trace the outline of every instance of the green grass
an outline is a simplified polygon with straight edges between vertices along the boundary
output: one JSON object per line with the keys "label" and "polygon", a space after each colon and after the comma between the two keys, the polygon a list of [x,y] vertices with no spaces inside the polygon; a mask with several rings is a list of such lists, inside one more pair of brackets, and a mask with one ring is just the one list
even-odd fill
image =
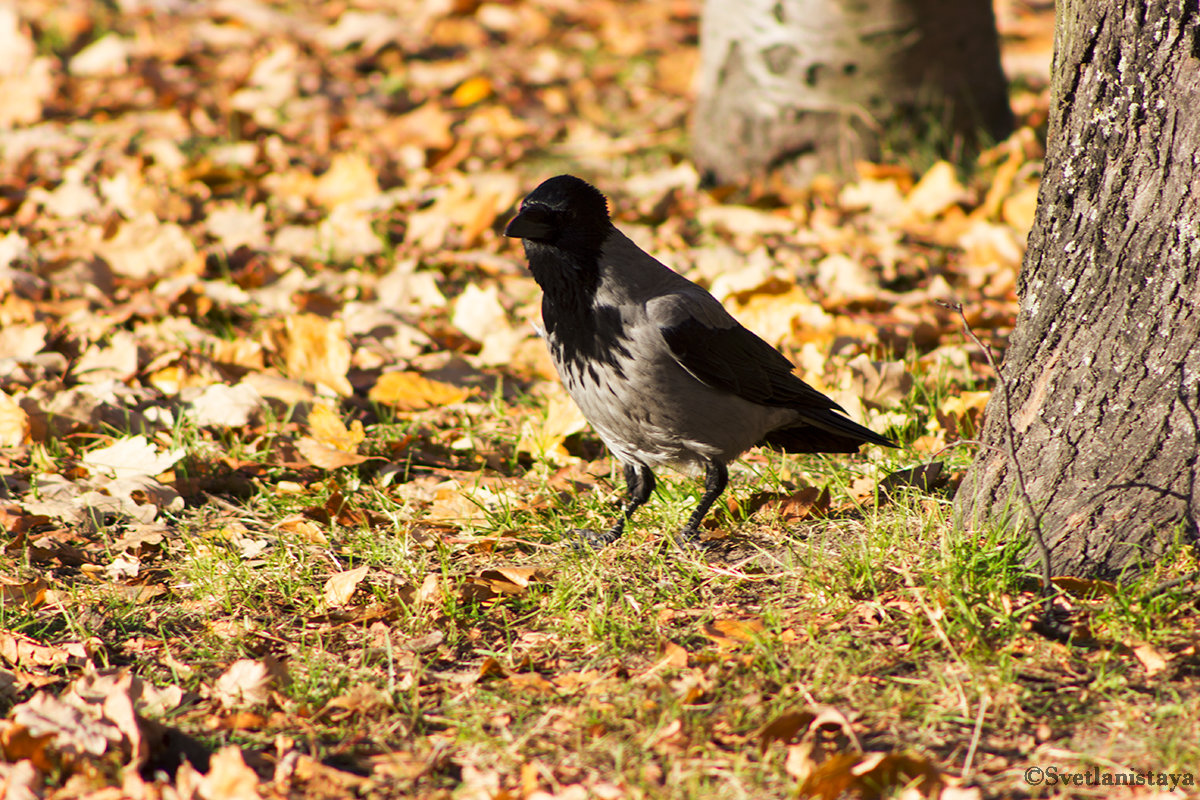
{"label": "green grass", "polygon": [[[1195,565],[1183,549],[1153,572],[1108,594],[1066,598],[1090,635],[1068,646],[1048,641],[1029,630],[1037,601],[1022,539],[1002,531],[956,529],[947,493],[903,489],[888,495],[854,496],[855,479],[878,479],[917,460],[904,450],[855,458],[758,454],[733,468],[713,554],[678,548],[671,541],[700,495],[700,480],[664,471],[651,501],[636,514],[621,541],[600,551],[574,548],[571,528],[609,526],[618,512],[624,483],[615,465],[575,491],[554,482],[556,469],[516,454],[522,424],[545,415],[540,400],[525,396],[510,404],[491,399],[465,419],[393,414],[370,426],[363,451],[385,460],[326,473],[290,471],[272,463],[273,438],[215,440],[179,425],[168,441],[193,453],[188,475],[202,475],[223,453],[260,466],[243,496],[198,497],[173,521],[165,547],[140,554],[170,594],[150,603],[83,581],[57,616],[7,606],[0,610],[2,627],[56,640],[100,637],[109,644],[100,663],[131,667],[156,685],[177,683],[196,698],[166,720],[215,747],[228,742],[269,752],[278,733],[304,730],[306,752],[319,760],[367,774],[380,752],[431,759],[418,777],[391,779],[377,791],[428,795],[453,790],[466,775],[488,774],[513,792],[531,763],[560,783],[613,784],[642,797],[787,797],[796,788],[780,744],[761,750],[756,733],[779,716],[819,703],[847,714],[867,749],[919,754],[948,774],[959,774],[974,740],[971,769],[988,792],[1007,793],[1006,769],[1047,759],[1039,745],[1177,772],[1194,766],[1200,756],[1200,706],[1187,637],[1196,635],[1196,606],[1187,586],[1149,598],[1155,586]],[[212,725],[230,714],[209,698],[217,678],[237,659],[269,657],[285,666],[288,681],[273,684],[271,700],[233,727]],[[500,500],[458,527],[426,518],[430,506],[413,487],[425,480],[430,492],[452,475],[467,491],[487,487]],[[806,485],[829,487],[832,515],[788,522],[769,506],[749,514],[746,503],[756,491],[786,494]],[[915,435],[952,386],[919,385],[900,408],[914,420],[903,435]],[[329,605],[324,588],[329,577],[362,564],[370,568],[356,595],[344,606]],[[424,465],[422,451],[442,459],[469,422],[476,450],[459,470]],[[1132,649],[1145,643],[1172,657],[1166,680],[1147,676]],[[540,568],[544,579],[504,591],[495,569]],[[336,492],[354,513],[326,520],[320,511]],[[110,561],[117,532],[101,530],[91,538]],[[266,422],[279,435],[294,435],[290,414]],[[1119,721],[1138,735],[1119,746],[1109,736]],[[147,657],[124,645],[137,640],[172,655]],[[959,449],[945,454],[951,469],[961,468],[970,455]],[[385,443],[408,436],[413,448],[397,455]],[[276,490],[281,478],[305,487],[299,494]],[[597,452],[590,432],[571,446]],[[308,518],[314,528],[280,526],[280,522]]]}

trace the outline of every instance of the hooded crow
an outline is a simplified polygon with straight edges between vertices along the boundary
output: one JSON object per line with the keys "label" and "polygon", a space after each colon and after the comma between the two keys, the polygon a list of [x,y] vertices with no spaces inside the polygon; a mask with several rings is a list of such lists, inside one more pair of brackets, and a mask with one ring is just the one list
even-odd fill
{"label": "hooded crow", "polygon": [[789,359],[737,322],[712,295],[640,249],[611,223],[605,195],[578,177],[562,175],[546,180],[523,200],[519,212],[505,228],[505,236],[521,238],[532,275],[541,288],[544,335],[555,367],[569,395],[622,466],[629,496],[616,523],[606,532],[579,531],[595,547],[620,538],[628,518],[648,500],[655,486],[654,468],[666,465],[705,474],[705,492],[680,534],[684,540],[698,544],[700,522],[728,484],[727,464],[755,445],[771,446],[793,453],[853,453],[865,442],[894,448],[896,444],[851,420],[835,402],[797,378]]}

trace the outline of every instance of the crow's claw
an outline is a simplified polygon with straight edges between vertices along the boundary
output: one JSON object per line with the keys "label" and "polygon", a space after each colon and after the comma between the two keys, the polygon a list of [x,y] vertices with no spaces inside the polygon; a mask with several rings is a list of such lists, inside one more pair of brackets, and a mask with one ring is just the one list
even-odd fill
{"label": "crow's claw", "polygon": [[617,540],[620,536],[620,532],[612,530],[600,532],[592,529],[574,528],[567,531],[567,540],[574,549],[582,551],[586,549],[599,550]]}
{"label": "crow's claw", "polygon": [[674,544],[679,548],[686,551],[698,551],[702,553],[708,552],[713,546],[713,541],[706,541],[701,538],[702,535],[700,531],[694,528],[684,528],[673,537]]}

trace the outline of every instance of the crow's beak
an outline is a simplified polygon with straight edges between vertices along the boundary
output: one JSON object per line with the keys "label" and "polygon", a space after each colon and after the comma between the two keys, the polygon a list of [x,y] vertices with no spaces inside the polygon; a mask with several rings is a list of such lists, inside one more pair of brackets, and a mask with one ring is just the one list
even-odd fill
{"label": "crow's beak", "polygon": [[504,231],[504,235],[510,237],[535,240],[545,240],[552,236],[554,229],[536,210],[524,209],[510,221]]}

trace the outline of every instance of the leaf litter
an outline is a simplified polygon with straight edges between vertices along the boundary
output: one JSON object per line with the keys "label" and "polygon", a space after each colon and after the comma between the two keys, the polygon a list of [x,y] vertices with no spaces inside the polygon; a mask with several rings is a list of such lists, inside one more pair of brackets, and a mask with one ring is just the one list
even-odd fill
{"label": "leaf litter", "polygon": [[[973,329],[1001,350],[1014,323],[1016,278],[1036,199],[1052,16],[1043,4],[998,4],[1016,109],[1026,126],[970,166],[865,164],[851,184],[702,190],[681,135],[691,108],[700,4],[406,2],[329,4],[228,3],[163,6],[34,1],[0,8],[0,95],[0,509],[6,540],[0,568],[1,781],[13,796],[234,798],[380,796],[524,798],[903,795],[947,798],[1024,792],[1019,768],[1102,740],[1131,700],[1093,710],[1096,670],[1116,670],[1147,696],[1168,686],[1184,740],[1197,730],[1195,609],[1148,607],[1168,633],[1105,621],[1115,587],[1060,578],[1060,588],[1101,637],[1080,653],[1039,641],[1022,628],[1033,594],[1018,581],[980,590],[967,610],[950,587],[913,583],[914,549],[892,540],[867,558],[873,569],[838,577],[829,561],[871,548],[864,519],[881,513],[938,532],[986,409],[992,375],[939,301],[962,301]],[[730,553],[690,571],[653,550],[657,532],[592,557],[567,547],[568,527],[597,523],[620,490],[619,474],[557,382],[537,335],[539,292],[500,230],[526,188],[561,170],[593,177],[613,200],[616,220],[643,246],[702,283],[860,421],[904,438],[912,457],[815,464],[748,455],[712,534]],[[978,646],[1009,680],[964,667],[963,653]],[[1158,749],[1107,752],[1149,769]],[[963,641],[945,633],[956,615],[975,621]],[[999,545],[972,531],[979,555]],[[668,489],[651,504],[687,503]],[[924,548],[954,547],[937,532]]]}

